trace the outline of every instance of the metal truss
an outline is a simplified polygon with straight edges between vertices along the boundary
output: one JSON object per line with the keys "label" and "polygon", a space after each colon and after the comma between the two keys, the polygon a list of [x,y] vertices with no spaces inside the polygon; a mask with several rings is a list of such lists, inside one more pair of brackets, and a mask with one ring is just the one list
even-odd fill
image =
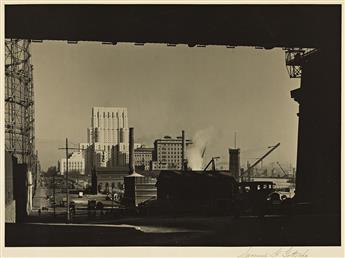
{"label": "metal truss", "polygon": [[34,97],[33,78],[32,74],[33,68],[31,64],[30,45],[30,40],[5,39],[5,149],[13,154],[17,158],[19,163],[26,163],[31,170],[37,158],[34,151],[35,147],[34,128]]}
{"label": "metal truss", "polygon": [[285,51],[285,57],[286,65],[290,78],[301,78],[302,74],[302,66],[304,61],[306,57],[307,56],[317,51],[317,49],[307,48],[286,48]]}

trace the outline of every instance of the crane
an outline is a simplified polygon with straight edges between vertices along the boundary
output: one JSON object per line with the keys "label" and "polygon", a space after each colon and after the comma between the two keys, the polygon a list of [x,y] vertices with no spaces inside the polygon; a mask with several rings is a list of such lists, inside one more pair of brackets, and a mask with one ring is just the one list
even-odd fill
{"label": "crane", "polygon": [[260,158],[252,165],[247,168],[247,170],[242,173],[241,177],[243,178],[245,174],[248,174],[248,182],[250,179],[250,177],[252,169],[258,164],[266,157],[277,148],[280,144],[279,142],[278,144],[277,144],[273,146],[269,146],[270,150],[266,153]]}
{"label": "crane", "polygon": [[288,176],[288,175],[285,171],[281,166],[279,162],[277,162],[277,164],[280,168],[284,174],[284,177],[287,178]]}
{"label": "crane", "polygon": [[203,149],[201,157],[204,158],[204,157],[206,150],[206,145]]}
{"label": "crane", "polygon": [[212,158],[205,168],[204,170],[205,172],[212,162],[212,171],[215,171],[216,169],[215,160],[219,159],[221,157],[212,157]]}

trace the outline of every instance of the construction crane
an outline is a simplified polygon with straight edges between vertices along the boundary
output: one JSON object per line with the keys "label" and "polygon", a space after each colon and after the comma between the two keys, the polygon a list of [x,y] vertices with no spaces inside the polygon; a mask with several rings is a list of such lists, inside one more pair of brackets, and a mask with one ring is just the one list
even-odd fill
{"label": "construction crane", "polygon": [[211,163],[212,165],[212,171],[215,171],[216,169],[215,160],[219,159],[221,157],[212,157],[212,158],[205,168],[204,170],[205,172],[210,165]]}
{"label": "construction crane", "polygon": [[204,158],[204,157],[206,150],[206,145],[203,149],[201,157]]}
{"label": "construction crane", "polygon": [[284,174],[284,177],[287,178],[288,176],[288,175],[285,171],[281,166],[279,162],[277,162],[277,164],[280,168]]}
{"label": "construction crane", "polygon": [[258,164],[272,152],[281,144],[279,143],[273,146],[269,146],[270,150],[266,153],[260,158],[252,165],[247,168],[247,170],[242,173],[241,177],[243,178],[246,175],[244,174],[248,174],[248,181],[250,181],[250,177],[252,169]]}

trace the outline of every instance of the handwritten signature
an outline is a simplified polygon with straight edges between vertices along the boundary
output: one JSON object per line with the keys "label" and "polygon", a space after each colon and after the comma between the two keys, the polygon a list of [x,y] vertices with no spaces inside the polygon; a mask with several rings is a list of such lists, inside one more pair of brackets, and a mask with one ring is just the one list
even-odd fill
{"label": "handwritten signature", "polygon": [[275,250],[262,250],[260,253],[260,250],[254,250],[250,247],[243,253],[238,256],[239,258],[260,257],[272,258],[279,257],[287,257],[285,258],[294,257],[308,257],[309,250],[307,249],[303,250],[294,248],[293,247],[283,248],[279,248]]}

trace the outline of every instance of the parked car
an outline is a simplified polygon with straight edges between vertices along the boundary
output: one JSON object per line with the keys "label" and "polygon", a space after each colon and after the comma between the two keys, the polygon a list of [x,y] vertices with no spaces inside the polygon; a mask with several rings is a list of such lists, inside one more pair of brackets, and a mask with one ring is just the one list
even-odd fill
{"label": "parked car", "polygon": [[282,202],[280,194],[276,192],[271,192],[267,197],[266,201],[265,214],[278,214],[282,213]]}
{"label": "parked car", "polygon": [[97,204],[96,200],[89,200],[88,203],[88,209],[91,210],[95,210],[96,208],[96,204]]}

